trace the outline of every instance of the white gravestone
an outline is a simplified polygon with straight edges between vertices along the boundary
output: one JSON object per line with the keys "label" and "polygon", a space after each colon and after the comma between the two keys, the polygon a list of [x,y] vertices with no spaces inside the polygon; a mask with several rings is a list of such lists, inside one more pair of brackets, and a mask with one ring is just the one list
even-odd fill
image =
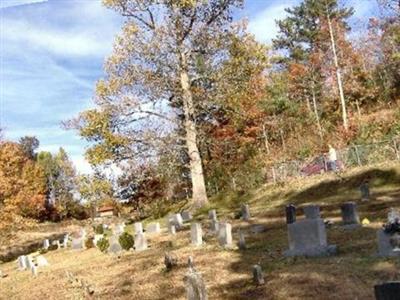
{"label": "white gravestone", "polygon": [[47,250],[49,248],[50,244],[49,240],[47,239],[45,239],[43,243],[43,248]]}
{"label": "white gravestone", "polygon": [[143,226],[141,222],[138,222],[134,223],[134,232],[135,234],[139,233],[143,233]]}
{"label": "white gravestone", "polygon": [[201,224],[199,223],[192,223],[191,228],[191,241],[193,245],[198,246],[202,245],[202,231]]}
{"label": "white gravestone", "polygon": [[231,230],[232,228],[230,223],[222,222],[220,224],[219,222],[218,237],[218,241],[221,247],[231,247],[232,245],[232,234]]}
{"label": "white gravestone", "polygon": [[24,256],[19,256],[18,259],[18,266],[19,270],[26,270],[27,267],[26,262],[26,257]]}
{"label": "white gravestone", "polygon": [[148,248],[147,244],[147,240],[145,234],[139,234],[141,233],[137,234],[136,233],[134,241],[135,251],[142,251],[147,249]]}

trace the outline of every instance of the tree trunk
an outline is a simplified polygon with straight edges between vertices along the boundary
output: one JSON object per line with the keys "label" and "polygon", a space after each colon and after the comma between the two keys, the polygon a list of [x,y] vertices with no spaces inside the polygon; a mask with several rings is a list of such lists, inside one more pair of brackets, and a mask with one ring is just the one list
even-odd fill
{"label": "tree trunk", "polygon": [[317,124],[320,137],[322,143],[323,139],[323,134],[322,127],[320,121],[317,105],[316,100],[315,89],[314,82],[312,82],[312,96],[314,112],[316,119]]}
{"label": "tree trunk", "polygon": [[195,208],[199,208],[207,204],[208,202],[201,158],[197,142],[197,132],[194,117],[194,111],[192,94],[190,88],[190,82],[187,70],[187,63],[185,55],[181,53],[181,62],[180,79],[181,87],[183,92],[182,95],[184,115],[184,126],[186,134],[185,139],[189,157],[190,159],[190,167],[192,186],[192,190],[193,204]]}
{"label": "tree trunk", "polygon": [[335,65],[337,81],[339,92],[340,101],[342,109],[342,113],[343,125],[346,131],[348,131],[349,126],[348,125],[346,106],[343,89],[340,68],[338,63],[338,59],[336,51],[335,39],[334,38],[332,25],[329,13],[327,8],[326,14],[327,12],[327,17],[329,32],[330,34],[331,44],[334,60],[334,65]]}

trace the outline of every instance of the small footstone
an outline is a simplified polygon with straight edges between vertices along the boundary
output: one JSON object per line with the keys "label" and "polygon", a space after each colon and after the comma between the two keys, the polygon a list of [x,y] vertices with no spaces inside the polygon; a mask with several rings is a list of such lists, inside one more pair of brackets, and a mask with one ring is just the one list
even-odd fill
{"label": "small footstone", "polygon": [[258,285],[260,285],[265,283],[263,274],[262,269],[260,265],[254,265],[253,268],[253,282]]}
{"label": "small footstone", "polygon": [[168,271],[172,270],[173,267],[177,266],[177,261],[178,261],[176,256],[168,253],[165,253],[164,262],[165,265],[167,270]]}
{"label": "small footstone", "polygon": [[191,226],[191,241],[193,245],[198,246],[202,245],[202,231],[201,224],[197,223],[193,223]]}
{"label": "small footstone", "polygon": [[374,286],[374,288],[376,300],[399,300],[400,298],[400,281],[395,281],[391,282],[388,282]]}
{"label": "small footstone", "polygon": [[33,276],[37,276],[38,272],[38,268],[34,265],[32,265],[31,268],[31,272]]}
{"label": "small footstone", "polygon": [[26,257],[24,256],[19,256],[18,259],[18,269],[21,270],[21,271],[26,269],[27,268],[26,261]]}

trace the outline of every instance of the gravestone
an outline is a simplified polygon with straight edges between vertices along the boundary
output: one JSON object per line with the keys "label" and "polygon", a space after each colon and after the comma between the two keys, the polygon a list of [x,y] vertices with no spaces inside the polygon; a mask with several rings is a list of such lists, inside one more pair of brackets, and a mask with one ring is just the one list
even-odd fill
{"label": "gravestone", "polygon": [[320,212],[320,207],[317,205],[307,205],[306,207],[305,205],[303,209],[306,219],[318,219],[321,217]]}
{"label": "gravestone", "polygon": [[32,275],[36,277],[38,273],[38,267],[32,264],[31,269],[30,267]]}
{"label": "gravestone", "polygon": [[336,253],[336,245],[328,245],[327,241],[326,230],[324,222],[322,219],[305,219],[288,225],[288,230],[289,250],[284,252],[285,256],[304,256],[308,257],[319,256],[326,256],[331,255]]}
{"label": "gravestone", "polygon": [[265,283],[263,274],[262,269],[260,265],[254,265],[253,268],[253,282],[257,285],[261,285]]}
{"label": "gravestone", "polygon": [[208,216],[210,220],[217,221],[217,214],[215,209],[213,209],[208,212]]}
{"label": "gravestone", "polygon": [[359,187],[361,195],[361,201],[366,201],[370,200],[370,191],[368,181],[364,181]]}
{"label": "gravestone", "polygon": [[296,207],[294,205],[290,204],[291,205],[286,206],[286,222],[287,224],[291,224],[295,222],[296,222]]}
{"label": "gravestone", "polygon": [[138,222],[134,223],[134,232],[135,234],[139,233],[143,233],[143,226],[141,222]]}
{"label": "gravestone", "polygon": [[380,284],[374,286],[375,296],[376,300],[399,300],[400,298],[400,281],[391,281],[393,282],[388,282]]}
{"label": "gravestone", "polygon": [[33,261],[32,257],[30,255],[26,255],[28,256],[25,256],[25,260],[27,269],[31,269],[34,264]]}
{"label": "gravestone", "polygon": [[210,228],[211,230],[212,231],[217,233],[219,229],[219,222],[216,220],[211,220]]}
{"label": "gravestone", "polygon": [[174,225],[176,230],[181,230],[183,227],[183,220],[181,214],[177,213],[179,214],[174,214],[169,216],[168,221],[169,224]]}
{"label": "gravestone", "polygon": [[219,224],[218,237],[218,241],[220,246],[224,247],[228,247],[232,246],[232,241],[231,224],[224,222],[223,222]]}
{"label": "gravestone", "polygon": [[175,225],[169,224],[168,226],[168,230],[170,234],[175,235],[176,233],[176,229]]}
{"label": "gravestone", "polygon": [[400,257],[400,249],[397,249],[393,244],[392,239],[395,236],[389,233],[385,233],[383,229],[379,229],[377,233],[378,247],[378,255],[384,257]]}
{"label": "gravestone", "polygon": [[77,250],[84,249],[85,245],[84,244],[84,238],[82,237],[80,238],[72,238],[71,243],[71,248],[75,250]]}
{"label": "gravestone", "polygon": [[189,268],[189,271],[184,278],[184,281],[188,300],[208,300],[207,293],[204,281],[201,275],[197,271],[192,268]]}
{"label": "gravestone", "polygon": [[18,259],[18,269],[22,271],[22,270],[26,270],[27,266],[26,262],[26,258],[23,254],[22,256],[19,256]]}
{"label": "gravestone", "polygon": [[183,211],[181,215],[183,220],[184,221],[188,221],[192,220],[193,217],[192,216],[190,212],[188,211]]}
{"label": "gravestone", "polygon": [[45,239],[43,243],[43,248],[47,250],[50,246],[50,243],[48,239]]}
{"label": "gravestone", "polygon": [[156,223],[152,223],[148,225],[147,224],[146,231],[146,232],[150,234],[155,233],[159,233],[161,232],[160,225],[158,222]]}
{"label": "gravestone", "polygon": [[164,259],[164,263],[167,271],[173,270],[171,269],[175,267],[178,265],[178,260],[176,256],[168,253],[165,253]]}
{"label": "gravestone", "polygon": [[47,260],[44,256],[40,255],[36,257],[36,262],[38,267],[46,266],[50,265],[49,264]]}
{"label": "gravestone", "polygon": [[390,223],[394,223],[399,220],[400,220],[400,211],[398,209],[394,208],[390,208],[390,209],[387,216],[387,222]]}
{"label": "gravestone", "polygon": [[69,236],[69,234],[65,234],[67,235],[64,235],[63,242],[62,241],[62,246],[63,248],[67,248],[68,244]]}
{"label": "gravestone", "polygon": [[109,240],[109,244],[110,244],[108,249],[108,253],[116,255],[120,254],[122,252],[122,248],[120,244],[119,243],[119,235],[112,235]]}
{"label": "gravestone", "polygon": [[201,224],[197,223],[192,223],[191,226],[191,243],[194,245],[198,246],[202,245],[202,231]]}
{"label": "gravestone", "polygon": [[341,205],[341,210],[342,220],[345,225],[359,225],[360,223],[359,217],[358,215],[356,203],[352,202],[348,202]]}
{"label": "gravestone", "polygon": [[243,220],[248,221],[250,218],[250,214],[249,205],[247,204],[242,204],[241,209],[241,216]]}
{"label": "gravestone", "polygon": [[239,239],[238,246],[240,250],[244,250],[247,249],[245,241],[245,237],[243,232],[240,229],[239,231]]}
{"label": "gravestone", "polygon": [[147,249],[148,248],[147,244],[147,240],[144,233],[143,234],[139,233],[135,235],[134,243],[135,249],[135,251],[142,251]]}

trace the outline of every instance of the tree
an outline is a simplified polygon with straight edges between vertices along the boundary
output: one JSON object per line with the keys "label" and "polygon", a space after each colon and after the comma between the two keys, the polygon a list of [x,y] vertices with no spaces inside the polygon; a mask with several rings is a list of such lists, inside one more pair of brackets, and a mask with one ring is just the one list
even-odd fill
{"label": "tree", "polygon": [[39,141],[36,137],[32,136],[25,136],[19,139],[19,143],[26,156],[30,159],[33,160],[36,158],[35,150],[39,147]]}
{"label": "tree", "polygon": [[122,33],[117,39],[113,54],[106,63],[107,78],[98,82],[96,89],[96,103],[99,108],[82,113],[75,126],[83,137],[96,144],[88,151],[89,160],[95,163],[140,158],[139,160],[156,159],[156,147],[165,136],[170,136],[171,132],[178,133],[172,143],[180,144],[183,139],[189,160],[190,177],[192,185],[193,207],[200,207],[208,203],[201,156],[199,148],[199,136],[197,120],[202,111],[201,103],[208,99],[206,93],[198,98],[193,95],[198,81],[206,82],[207,76],[211,76],[213,69],[222,63],[226,55],[224,40],[231,30],[230,26],[232,9],[241,5],[241,0],[177,1],[134,0],[105,0],[104,4],[120,13],[126,20]]}

